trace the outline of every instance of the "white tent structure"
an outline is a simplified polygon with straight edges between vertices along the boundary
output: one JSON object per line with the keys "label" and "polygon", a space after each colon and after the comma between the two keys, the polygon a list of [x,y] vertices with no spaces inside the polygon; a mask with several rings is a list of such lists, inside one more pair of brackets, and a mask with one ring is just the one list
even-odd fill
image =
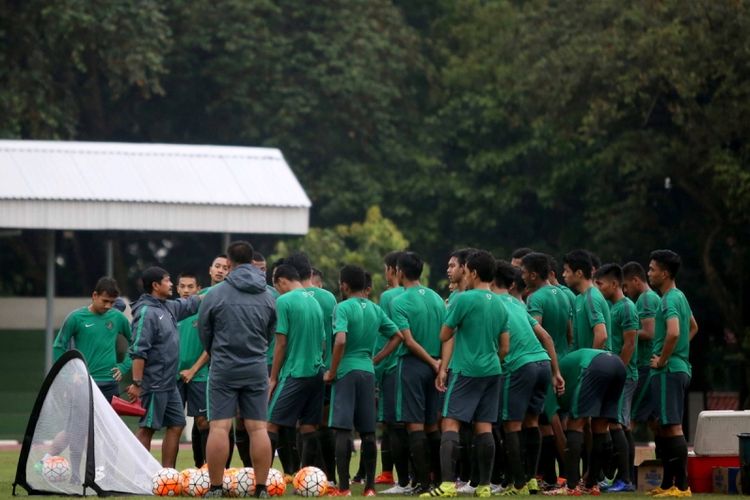
{"label": "white tent structure", "polygon": [[[52,310],[54,287],[54,230],[153,231],[179,231],[223,233],[227,242],[231,233],[304,234],[308,231],[310,201],[279,149],[223,146],[0,140],[0,228],[49,230],[47,268],[47,370],[51,366]],[[111,275],[112,249],[111,240],[107,246],[107,272]]]}

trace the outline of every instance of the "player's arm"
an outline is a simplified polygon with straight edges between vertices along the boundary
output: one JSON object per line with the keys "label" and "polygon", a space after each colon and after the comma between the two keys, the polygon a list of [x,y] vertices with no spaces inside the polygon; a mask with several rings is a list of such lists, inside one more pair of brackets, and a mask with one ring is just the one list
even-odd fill
{"label": "player's arm", "polygon": [[[438,390],[445,393],[446,388],[447,372],[455,345],[455,336],[454,338],[455,329],[447,326],[448,325],[443,325],[440,336],[442,344],[441,345],[441,357],[439,370],[435,381],[435,385]],[[443,341],[444,331],[447,339]]]}
{"label": "player's arm", "polygon": [[[122,362],[118,363],[115,367],[112,368],[112,374],[114,379],[119,382],[123,376],[131,371],[132,365],[132,360],[129,355],[125,355]],[[132,342],[131,328],[126,318],[122,315],[120,319],[120,328],[118,333],[126,339],[129,347]]]}
{"label": "player's arm", "polygon": [[452,339],[455,333],[455,328],[451,327],[446,324],[444,324],[441,328],[440,334],[440,338],[441,342],[445,343]]}
{"label": "player's arm", "polygon": [[593,326],[593,343],[592,347],[595,349],[606,349],[607,334],[606,327],[605,323],[599,323]]}
{"label": "player's arm", "polygon": [[57,360],[69,349],[71,338],[75,335],[77,322],[71,319],[70,314],[64,321],[53,344],[53,356],[55,362]]}
{"label": "player's arm", "polygon": [[168,300],[165,304],[169,307],[176,321],[180,321],[197,313],[202,300],[208,294],[202,294],[200,295],[194,295],[187,298],[180,298],[172,300]]}
{"label": "player's arm", "polygon": [[414,338],[410,329],[411,328],[406,328],[400,331],[402,333],[405,345],[413,355],[433,368],[437,373],[439,364],[438,361],[433,358],[426,351]]}
{"label": "player's arm", "polygon": [[133,383],[126,389],[131,401],[134,401],[140,397],[141,391],[141,382],[142,382],[145,364],[145,360],[141,358],[134,358],[132,365],[132,379]]}
{"label": "player's arm", "polygon": [[338,332],[334,334],[334,341],[332,349],[332,356],[330,368],[326,373],[324,377],[325,381],[328,382],[335,380],[337,371],[346,349],[347,336],[347,332]]}
{"label": "player's arm", "polygon": [[569,319],[567,323],[567,336],[568,346],[572,346],[574,342],[573,331],[573,325],[572,320]]}
{"label": "player's arm", "polygon": [[655,326],[655,317],[649,317],[640,319],[641,327],[637,333],[637,338],[640,340],[653,340],[654,336]]}
{"label": "player's arm", "polygon": [[622,349],[620,353],[620,357],[624,365],[628,366],[635,351],[636,347],[637,334],[637,330],[633,329],[629,330],[623,331],[623,344]]}
{"label": "player's arm", "polygon": [[666,366],[677,344],[680,335],[679,328],[679,321],[678,317],[674,316],[666,319],[666,334],[662,350],[660,355],[653,355],[651,363],[652,368],[662,368]]}
{"label": "player's arm", "polygon": [[380,320],[379,333],[390,339],[381,350],[373,359],[373,364],[378,364],[395,350],[404,339],[402,334],[394,323],[385,313],[381,308],[379,314]]}
{"label": "player's arm", "polygon": [[198,323],[199,337],[206,353],[210,354],[212,347],[214,337],[213,318],[214,295],[211,298],[203,303],[198,312]]}
{"label": "player's arm", "polygon": [[269,394],[272,394],[278,381],[278,379],[286,354],[287,342],[287,338],[286,334],[277,332],[275,336],[275,342],[272,368],[269,383]]}
{"label": "player's arm", "polygon": [[510,340],[508,331],[500,332],[499,339],[499,356],[501,363],[505,358],[510,350]]}
{"label": "player's arm", "polygon": [[210,357],[206,351],[204,350],[196,361],[189,369],[180,371],[180,376],[183,382],[187,383],[191,382],[197,372],[209,361]]}
{"label": "player's arm", "polygon": [[691,313],[690,321],[689,340],[692,340],[693,338],[697,333],[699,328],[694,316]]}
{"label": "player's arm", "polygon": [[550,358],[551,369],[552,373],[552,382],[557,394],[560,395],[564,393],[565,383],[559,368],[559,364],[553,340],[547,331],[538,323],[532,326],[533,331]]}

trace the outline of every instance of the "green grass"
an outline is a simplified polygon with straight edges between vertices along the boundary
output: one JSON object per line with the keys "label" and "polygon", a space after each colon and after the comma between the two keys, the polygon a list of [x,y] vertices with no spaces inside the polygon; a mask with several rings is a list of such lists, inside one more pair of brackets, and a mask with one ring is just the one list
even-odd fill
{"label": "green grass", "polygon": [[[15,477],[15,473],[17,465],[18,455],[18,451],[0,451],[0,500],[8,499],[12,498],[12,484]],[[191,454],[190,450],[181,449],[178,458],[178,468],[183,469],[192,466]],[[616,494],[608,495],[614,498],[626,498],[630,500],[650,499],[647,496],[633,493],[629,494]],[[702,500],[711,500],[726,499],[725,495],[704,494],[694,495]],[[352,495],[357,496],[362,494],[362,485],[352,485]],[[352,462],[352,476],[358,464],[358,456],[354,455]],[[236,454],[233,459],[232,466],[241,467],[241,463]],[[125,500],[138,498],[140,497],[129,496],[131,497],[109,497],[114,499],[119,498]],[[285,496],[292,496],[291,489],[288,488]],[[25,496],[26,492],[21,488],[19,494]],[[278,461],[273,466],[280,469]],[[387,497],[390,498],[412,498],[410,497]],[[159,458],[159,451],[154,455]]]}

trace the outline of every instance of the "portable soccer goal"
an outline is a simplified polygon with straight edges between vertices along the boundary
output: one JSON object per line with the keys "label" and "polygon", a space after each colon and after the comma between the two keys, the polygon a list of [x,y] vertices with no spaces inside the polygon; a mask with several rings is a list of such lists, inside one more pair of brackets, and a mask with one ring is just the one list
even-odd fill
{"label": "portable soccer goal", "polygon": [[47,494],[64,495],[119,495],[128,494],[151,495],[151,478],[162,467],[141,444],[113,409],[91,378],[82,354],[73,350],[64,354],[54,365],[44,380],[31,413],[24,437],[13,488],[14,496],[17,486],[21,486],[31,495]]}

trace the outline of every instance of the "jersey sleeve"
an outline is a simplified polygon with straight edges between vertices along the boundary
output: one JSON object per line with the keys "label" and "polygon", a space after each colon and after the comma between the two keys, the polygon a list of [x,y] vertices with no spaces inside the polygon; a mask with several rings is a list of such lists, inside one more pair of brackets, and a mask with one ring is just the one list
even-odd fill
{"label": "jersey sleeve", "polygon": [[444,324],[450,328],[453,329],[460,325],[465,314],[465,295],[460,294],[453,297],[444,320]]}
{"label": "jersey sleeve", "polygon": [[[393,337],[398,331],[404,329],[399,327],[396,323],[389,318],[382,309],[378,307],[378,311],[380,318],[380,325],[379,330],[380,334],[388,338]],[[408,328],[408,322],[407,325],[405,328]]]}
{"label": "jersey sleeve", "polygon": [[133,327],[133,342],[129,351],[130,358],[148,359],[152,345],[155,328],[158,328],[157,322],[153,319],[154,315],[150,314],[151,308],[148,306],[143,306],[138,315],[134,318]]}
{"label": "jersey sleeve", "polygon": [[528,313],[532,316],[537,316],[543,319],[543,301],[539,293],[534,293],[528,297],[527,302],[527,309]]}
{"label": "jersey sleeve", "polygon": [[676,293],[672,293],[662,299],[662,310],[665,320],[675,317],[679,317],[679,307],[677,301]]}
{"label": "jersey sleeve", "polygon": [[601,303],[593,299],[593,294],[590,293],[586,295],[585,305],[589,326],[593,328],[595,325],[605,323],[605,320],[603,312],[601,309]]}
{"label": "jersey sleeve", "polygon": [[410,328],[410,326],[407,317],[407,313],[405,305],[405,301],[401,300],[397,300],[392,303],[391,312],[391,320],[399,330],[404,330]]}
{"label": "jersey sleeve", "polygon": [[[121,313],[117,316],[118,334],[123,335],[127,341],[129,347],[132,343],[132,338],[130,325],[126,317]],[[132,360],[130,356],[126,355],[121,363],[116,365],[122,374],[126,374],[130,372],[132,364]]]}
{"label": "jersey sleeve", "polygon": [[638,314],[640,319],[653,318],[655,317],[657,311],[658,303],[658,299],[651,297],[649,293],[646,291],[638,301]]}
{"label": "jersey sleeve", "polygon": [[285,300],[281,298],[276,302],[276,326],[275,333],[283,335],[287,335],[289,331],[289,309],[288,300]]}
{"label": "jersey sleeve", "polygon": [[176,321],[180,321],[197,313],[202,300],[197,294],[191,297],[165,301],[165,304],[173,315]]}
{"label": "jersey sleeve", "polygon": [[622,331],[624,332],[633,330],[637,330],[640,326],[640,321],[637,313],[631,302],[626,301],[622,309],[622,315],[620,319],[620,326]]}
{"label": "jersey sleeve", "polygon": [[53,344],[53,356],[55,361],[61,357],[70,347],[70,342],[76,331],[77,327],[77,323],[74,312],[71,312],[64,321]]}
{"label": "jersey sleeve", "polygon": [[533,316],[531,313],[527,314],[527,317],[529,324],[532,328],[532,329],[538,325],[539,323]]}
{"label": "jersey sleeve", "polygon": [[348,315],[346,309],[346,305],[342,304],[338,304],[334,310],[333,317],[333,333],[335,334],[341,332],[348,333]]}

